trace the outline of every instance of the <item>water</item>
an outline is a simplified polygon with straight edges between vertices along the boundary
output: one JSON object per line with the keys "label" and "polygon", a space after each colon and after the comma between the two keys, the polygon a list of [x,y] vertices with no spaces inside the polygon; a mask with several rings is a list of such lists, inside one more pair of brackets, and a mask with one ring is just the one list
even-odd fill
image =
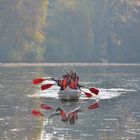
{"label": "water", "polygon": [[[73,140],[121,140],[139,140],[140,138],[140,66],[138,65],[99,65],[91,64],[83,65],[65,64],[57,65],[53,64],[42,66],[33,66],[13,65],[9,66],[1,64],[0,69],[0,139],[3,140]],[[100,89],[98,99],[92,98],[88,99],[83,95],[81,96],[81,100],[73,102],[62,102],[58,99],[57,95],[58,87],[54,86],[45,92],[39,90],[39,86],[35,86],[31,83],[34,78],[38,77],[47,76],[51,76],[55,78],[60,78],[62,74],[70,70],[75,70],[79,74],[81,83],[87,85],[89,88],[94,86]],[[51,119],[50,117],[54,111],[59,107],[63,108],[66,114],[75,109],[81,110],[77,112],[77,119],[73,123],[67,122],[62,121],[60,116],[53,116]],[[45,117],[38,117],[31,115],[31,109],[35,109],[45,114]],[[51,106],[54,110],[53,111],[41,109],[40,106],[41,103]],[[87,109],[91,104],[95,104],[98,103],[97,108],[93,109]]]}

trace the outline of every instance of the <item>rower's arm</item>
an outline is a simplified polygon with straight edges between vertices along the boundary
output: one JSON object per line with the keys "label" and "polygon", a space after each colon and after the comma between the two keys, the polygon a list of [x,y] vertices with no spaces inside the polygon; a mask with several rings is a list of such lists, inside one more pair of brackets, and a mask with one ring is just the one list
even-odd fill
{"label": "rower's arm", "polygon": [[60,81],[53,78],[51,78],[53,81],[57,82]]}
{"label": "rower's arm", "polygon": [[57,80],[53,78],[50,78],[58,84],[58,86],[62,86],[60,84],[60,80]]}
{"label": "rower's arm", "polygon": [[79,84],[77,85],[79,88],[84,87],[86,86]]}

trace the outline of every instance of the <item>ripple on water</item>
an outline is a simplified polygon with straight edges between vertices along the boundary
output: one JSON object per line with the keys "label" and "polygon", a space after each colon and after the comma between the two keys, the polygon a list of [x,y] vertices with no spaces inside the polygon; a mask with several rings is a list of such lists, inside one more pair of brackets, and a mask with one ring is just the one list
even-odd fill
{"label": "ripple on water", "polygon": [[140,135],[140,129],[139,128],[137,129],[130,129],[126,130],[126,132],[131,134]]}

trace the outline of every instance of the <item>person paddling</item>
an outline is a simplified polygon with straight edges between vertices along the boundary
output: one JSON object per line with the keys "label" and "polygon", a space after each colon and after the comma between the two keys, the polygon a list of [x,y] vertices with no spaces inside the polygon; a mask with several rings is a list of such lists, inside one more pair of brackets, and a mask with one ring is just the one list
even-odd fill
{"label": "person paddling", "polygon": [[78,75],[74,72],[72,71],[69,73],[68,71],[64,76],[63,74],[63,78],[64,79],[60,80],[51,79],[57,82],[58,86],[60,86],[60,90],[64,90],[68,87],[72,89],[76,89],[74,90],[78,89],[78,86],[79,76],[76,76]]}
{"label": "person paddling", "polygon": [[72,89],[78,89],[78,86],[79,76],[76,76],[78,75],[74,72],[72,70],[70,76],[70,80],[69,87]]}
{"label": "person paddling", "polygon": [[60,90],[65,90],[69,84],[70,82],[69,78],[69,74],[68,73],[65,75],[63,75],[63,80],[60,80],[58,84],[61,88]]}

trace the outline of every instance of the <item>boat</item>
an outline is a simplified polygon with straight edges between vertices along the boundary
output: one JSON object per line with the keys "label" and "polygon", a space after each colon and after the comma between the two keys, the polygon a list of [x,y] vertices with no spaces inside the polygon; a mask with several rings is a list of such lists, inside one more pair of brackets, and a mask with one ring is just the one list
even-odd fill
{"label": "boat", "polygon": [[79,89],[75,90],[75,89],[66,88],[65,90],[60,90],[58,93],[58,95],[59,99],[64,100],[78,100],[80,98],[81,92]]}

